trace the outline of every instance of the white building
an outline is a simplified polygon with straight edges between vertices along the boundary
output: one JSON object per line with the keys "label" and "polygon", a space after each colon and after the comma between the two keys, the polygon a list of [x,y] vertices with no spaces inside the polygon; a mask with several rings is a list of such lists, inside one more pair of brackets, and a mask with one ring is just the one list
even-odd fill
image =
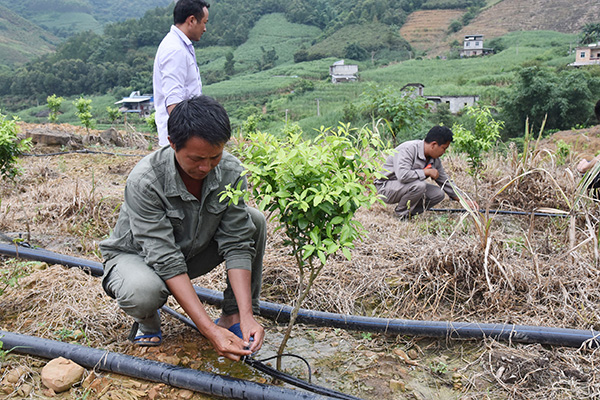
{"label": "white building", "polygon": [[358,65],[345,65],[344,60],[340,60],[331,65],[329,69],[332,79],[332,83],[355,81],[358,79]]}

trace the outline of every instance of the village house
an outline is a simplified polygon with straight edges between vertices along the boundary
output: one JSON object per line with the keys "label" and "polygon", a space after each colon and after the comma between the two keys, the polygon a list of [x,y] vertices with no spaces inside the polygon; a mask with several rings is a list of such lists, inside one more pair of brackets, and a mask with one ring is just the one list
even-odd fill
{"label": "village house", "polygon": [[332,83],[345,82],[352,82],[358,80],[358,65],[354,65],[350,64],[345,66],[344,59],[336,62],[330,66],[330,74],[332,78]]}
{"label": "village house", "polygon": [[115,105],[119,105],[119,111],[123,113],[137,113],[143,117],[149,116],[154,110],[153,95],[141,95],[139,91],[132,91],[129,97],[125,97],[121,100],[114,103]]}
{"label": "village house", "polygon": [[437,109],[438,104],[447,104],[451,113],[456,114],[460,112],[464,107],[473,106],[479,101],[479,95],[424,95],[424,85],[420,83],[409,83],[401,88],[401,92],[406,92],[411,91],[410,96],[419,96],[433,102],[433,109]]}
{"label": "village house", "polygon": [[479,56],[491,54],[494,52],[492,48],[483,48],[483,35],[476,34],[474,35],[465,35],[463,43],[463,49],[460,50],[460,57],[466,57]]}
{"label": "village house", "polygon": [[575,66],[575,67],[587,65],[600,65],[600,42],[597,43],[591,44],[585,46],[581,46],[576,48],[576,59],[574,63],[568,64],[571,66]]}

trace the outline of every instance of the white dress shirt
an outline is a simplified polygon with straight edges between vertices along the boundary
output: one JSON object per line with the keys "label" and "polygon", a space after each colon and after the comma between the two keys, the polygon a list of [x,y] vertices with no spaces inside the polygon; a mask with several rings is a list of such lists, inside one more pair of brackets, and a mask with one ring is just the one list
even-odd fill
{"label": "white dress shirt", "polygon": [[194,48],[190,39],[179,29],[173,25],[170,31],[162,41],[158,48],[154,62],[153,79],[154,104],[156,109],[155,120],[157,127],[160,146],[169,145],[167,126],[168,116],[167,107],[185,100],[202,94],[202,84],[196,59]]}

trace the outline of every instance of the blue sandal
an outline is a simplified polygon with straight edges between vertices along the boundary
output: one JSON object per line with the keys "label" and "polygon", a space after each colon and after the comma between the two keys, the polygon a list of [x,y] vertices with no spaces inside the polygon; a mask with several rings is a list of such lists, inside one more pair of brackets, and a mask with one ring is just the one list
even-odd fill
{"label": "blue sandal", "polygon": [[[157,332],[158,333],[144,334],[139,328],[139,324],[135,321],[132,326],[131,331],[128,338],[132,343],[138,346],[145,347],[150,347],[159,346],[162,342],[162,335],[161,331]],[[158,340],[151,340],[153,338],[158,338]],[[150,340],[145,340],[149,338]]]}
{"label": "blue sandal", "polygon": [[[241,339],[243,339],[243,334],[241,330],[240,323],[236,323],[234,324],[228,328],[229,331],[233,333]],[[213,322],[217,325],[220,319],[217,319]]]}

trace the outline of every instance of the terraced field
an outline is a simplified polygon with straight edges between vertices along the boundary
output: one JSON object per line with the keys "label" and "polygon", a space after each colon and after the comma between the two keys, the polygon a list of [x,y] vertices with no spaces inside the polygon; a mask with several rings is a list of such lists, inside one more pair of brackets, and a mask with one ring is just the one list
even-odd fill
{"label": "terraced field", "polygon": [[600,11],[600,3],[596,0],[584,0],[574,3],[570,0],[533,0],[525,2],[521,0],[502,0],[485,9],[469,24],[456,33],[448,34],[448,27],[453,20],[459,19],[464,14],[465,10],[431,10],[414,12],[408,18],[406,23],[400,30],[401,35],[418,51],[425,52],[428,57],[443,55],[448,52],[450,43],[456,40],[461,43],[465,34],[483,34],[486,40],[505,35],[510,32],[525,30],[550,30],[565,33],[579,33],[585,24],[597,22]]}
{"label": "terraced field", "polygon": [[406,22],[400,30],[401,36],[409,42],[416,51],[426,51],[430,49],[446,45],[448,27],[452,21],[458,19],[464,14],[464,10],[425,10],[415,12],[410,14]]}

